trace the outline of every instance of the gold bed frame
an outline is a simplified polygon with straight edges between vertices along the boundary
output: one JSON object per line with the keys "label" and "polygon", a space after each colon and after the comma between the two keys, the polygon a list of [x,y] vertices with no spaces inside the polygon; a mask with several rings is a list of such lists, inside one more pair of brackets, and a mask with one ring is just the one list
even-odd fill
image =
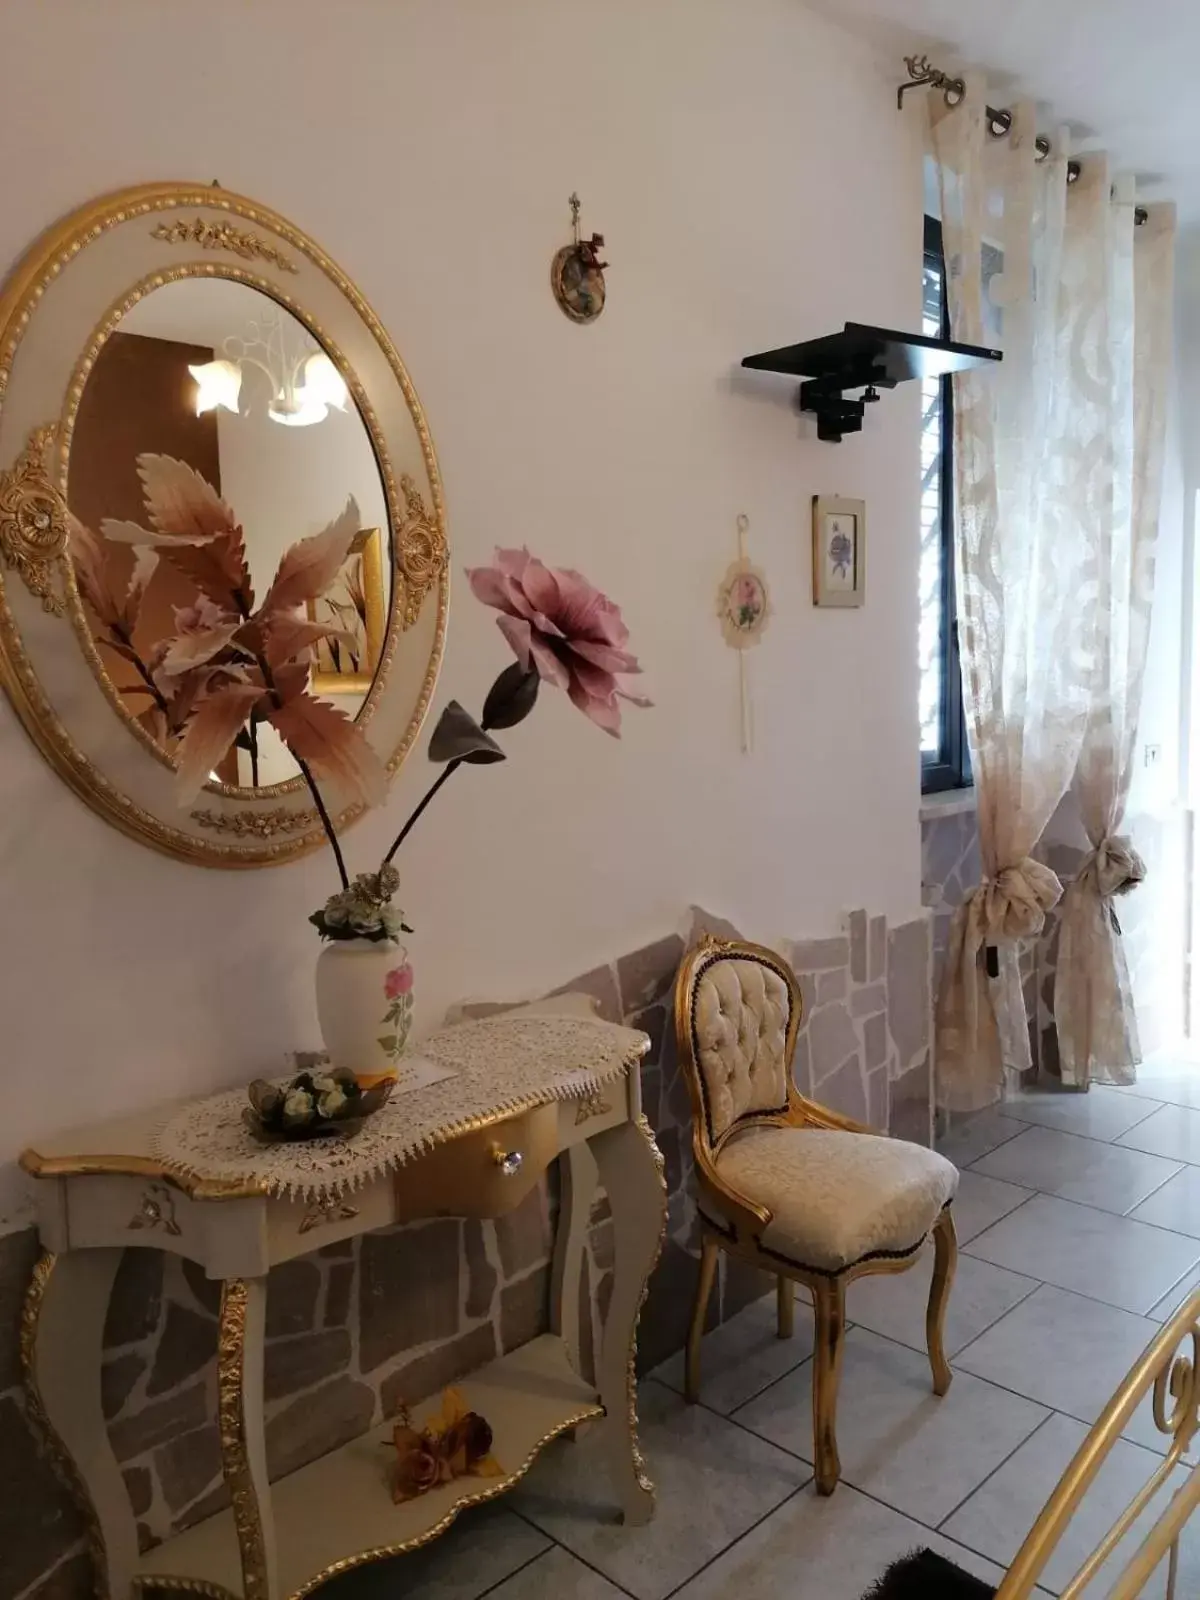
{"label": "gold bed frame", "polygon": [[[1200,1292],[1199,1288],[1186,1299],[1134,1365],[1071,1461],[996,1592],[996,1600],[1027,1600],[1091,1485],[1146,1394],[1152,1391],[1155,1423],[1160,1432],[1172,1438],[1165,1458],[1060,1595],[1060,1600],[1077,1599],[1182,1461],[1200,1427]],[[1200,1502],[1200,1466],[1193,1466],[1130,1558],[1108,1594],[1108,1600],[1135,1600],[1164,1560],[1168,1562],[1167,1600],[1188,1600],[1176,1591],[1180,1534]]]}

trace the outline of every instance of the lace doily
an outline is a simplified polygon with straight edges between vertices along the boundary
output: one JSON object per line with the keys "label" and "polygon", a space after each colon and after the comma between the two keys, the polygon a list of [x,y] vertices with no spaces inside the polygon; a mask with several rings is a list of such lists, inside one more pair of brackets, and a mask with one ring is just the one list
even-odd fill
{"label": "lace doily", "polygon": [[453,1076],[397,1094],[352,1137],[262,1145],[248,1132],[241,1115],[248,1103],[245,1088],[222,1093],[178,1109],[153,1136],[154,1155],[168,1168],[195,1179],[263,1184],[269,1194],[307,1200],[335,1199],[402,1165],[429,1148],[470,1129],[482,1120],[521,1112],[552,1101],[580,1098],[621,1076],[643,1056],[649,1042],[644,1033],[594,1019],[543,1015],[493,1018],[451,1027],[422,1041],[419,1054],[452,1071]]}

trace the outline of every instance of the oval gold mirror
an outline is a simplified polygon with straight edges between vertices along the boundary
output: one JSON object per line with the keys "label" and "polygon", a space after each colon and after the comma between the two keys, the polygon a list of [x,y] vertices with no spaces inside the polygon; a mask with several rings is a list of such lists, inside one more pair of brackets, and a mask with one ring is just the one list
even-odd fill
{"label": "oval gold mirror", "polygon": [[[394,772],[413,743],[429,704],[443,646],[448,598],[447,552],[440,478],[424,415],[397,351],[358,291],[311,239],[269,210],[215,187],[153,185],[107,197],[66,219],[18,264],[0,300],[0,674],[27,731],[69,785],[105,818],[140,840],[184,859],[231,867],[290,860],[323,842],[320,820],[276,708],[291,693],[328,724],[353,719],[377,766]],[[199,751],[196,723],[223,720],[240,693],[250,709],[219,740],[221,755],[185,781]],[[328,793],[340,832],[363,811],[355,790]],[[290,643],[278,649],[282,618]]]}

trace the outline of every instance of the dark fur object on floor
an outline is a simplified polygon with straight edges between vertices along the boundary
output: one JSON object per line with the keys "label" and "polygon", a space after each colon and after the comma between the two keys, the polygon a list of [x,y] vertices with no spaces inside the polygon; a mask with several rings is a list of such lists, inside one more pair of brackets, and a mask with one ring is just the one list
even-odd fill
{"label": "dark fur object on floor", "polygon": [[928,1549],[920,1549],[893,1564],[862,1600],[994,1600],[995,1589]]}

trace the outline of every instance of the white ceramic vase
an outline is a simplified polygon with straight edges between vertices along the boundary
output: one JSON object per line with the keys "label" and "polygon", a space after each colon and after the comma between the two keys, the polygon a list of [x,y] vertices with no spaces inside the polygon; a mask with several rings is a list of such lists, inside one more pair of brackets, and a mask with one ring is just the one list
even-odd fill
{"label": "white ceramic vase", "polygon": [[320,1028],[332,1066],[353,1072],[364,1090],[396,1074],[412,1022],[412,972],[405,947],[393,940],[332,940],[323,946],[316,964],[316,999]]}

